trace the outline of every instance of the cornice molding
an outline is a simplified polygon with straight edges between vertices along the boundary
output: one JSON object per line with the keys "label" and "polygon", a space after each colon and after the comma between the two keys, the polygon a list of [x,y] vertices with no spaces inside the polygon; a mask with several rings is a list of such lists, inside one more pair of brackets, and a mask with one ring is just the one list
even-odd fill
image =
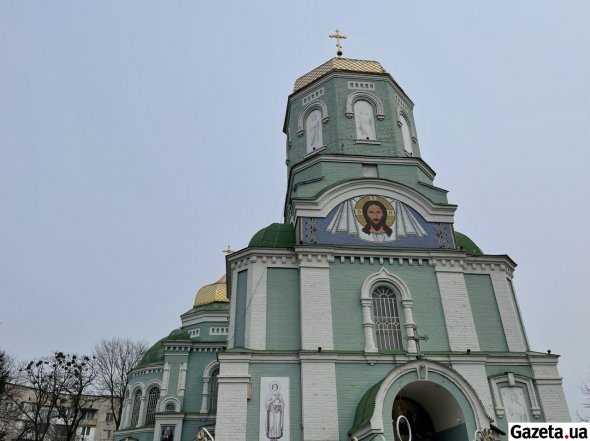
{"label": "cornice molding", "polygon": [[292,175],[299,172],[320,162],[360,163],[367,164],[392,165],[414,165],[427,175],[429,179],[433,180],[436,174],[432,168],[428,164],[418,157],[378,157],[362,156],[321,154],[323,155],[314,156],[292,167]]}
{"label": "cornice molding", "polygon": [[293,211],[299,217],[315,217],[324,218],[340,203],[352,197],[378,193],[382,195],[391,197],[414,208],[427,222],[453,223],[453,217],[457,207],[451,204],[443,205],[435,204],[425,196],[412,188],[396,182],[371,178],[365,178],[346,181],[326,190],[315,199],[292,199]]}

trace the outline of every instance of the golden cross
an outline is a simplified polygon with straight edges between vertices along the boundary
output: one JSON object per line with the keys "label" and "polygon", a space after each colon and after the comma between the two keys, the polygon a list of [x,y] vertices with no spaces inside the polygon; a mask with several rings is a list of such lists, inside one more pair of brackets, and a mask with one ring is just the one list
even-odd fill
{"label": "golden cross", "polygon": [[227,254],[230,254],[234,252],[233,249],[232,251],[229,244],[225,250],[223,250],[221,251]]}
{"label": "golden cross", "polygon": [[335,38],[337,41],[336,47],[338,48],[337,54],[340,58],[341,57],[343,53],[342,51],[342,47],[340,43],[341,38],[342,39],[346,39],[347,37],[346,35],[340,34],[340,32],[338,28],[337,28],[334,34],[329,35],[329,38]]}

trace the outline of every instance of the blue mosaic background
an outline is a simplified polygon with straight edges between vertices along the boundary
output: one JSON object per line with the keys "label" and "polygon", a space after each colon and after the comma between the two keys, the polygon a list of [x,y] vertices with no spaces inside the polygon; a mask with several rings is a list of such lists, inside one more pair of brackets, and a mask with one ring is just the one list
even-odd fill
{"label": "blue mosaic background", "polygon": [[333,233],[326,231],[338,209],[338,206],[331,211],[326,218],[300,218],[300,241],[305,244],[326,244],[368,246],[389,247],[426,248],[455,248],[452,232],[451,224],[447,223],[432,223],[428,222],[416,211],[404,203],[404,206],[414,215],[416,219],[426,232],[428,236],[422,237],[413,234],[402,237],[394,241],[382,242],[376,242],[364,240],[345,232],[339,232]]}

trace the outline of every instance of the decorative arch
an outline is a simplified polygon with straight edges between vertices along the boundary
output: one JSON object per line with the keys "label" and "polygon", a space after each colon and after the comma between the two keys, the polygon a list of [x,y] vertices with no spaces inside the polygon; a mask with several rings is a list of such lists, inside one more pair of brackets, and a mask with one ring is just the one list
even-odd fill
{"label": "decorative arch", "polygon": [[354,115],[354,106],[355,102],[361,100],[365,100],[372,104],[375,111],[376,116],[378,120],[382,120],[385,118],[384,107],[382,102],[379,97],[372,93],[364,91],[357,91],[359,92],[354,92],[348,95],[346,102],[346,117],[351,119]]}
{"label": "decorative arch", "polygon": [[364,282],[361,288],[361,302],[363,317],[363,325],[365,340],[365,352],[370,353],[379,352],[375,343],[374,332],[375,325],[373,318],[374,317],[372,293],[374,288],[380,283],[384,283],[392,285],[397,289],[401,296],[401,300],[403,311],[404,325],[408,339],[408,352],[412,353],[416,353],[416,346],[415,341],[409,338],[414,336],[415,325],[412,312],[413,302],[409,289],[403,280],[396,275],[391,273],[382,267],[380,271],[369,276]]}
{"label": "decorative arch", "polygon": [[157,379],[152,379],[145,384],[143,391],[144,393],[149,389],[154,386],[158,386],[160,389],[161,391],[162,387],[162,383],[161,380]]}
{"label": "decorative arch", "polygon": [[295,200],[293,210],[298,212],[301,217],[325,217],[340,203],[353,197],[371,194],[378,194],[390,197],[408,205],[417,211],[427,222],[453,223],[453,215],[456,209],[455,205],[441,205],[435,204],[419,192],[409,187],[399,183],[382,179],[365,179],[349,180],[330,188],[324,192],[316,200]]}
{"label": "decorative arch", "polygon": [[175,407],[177,413],[180,409],[180,402],[177,398],[173,397],[169,397],[162,401],[162,402],[159,407],[160,408],[160,412],[162,412],[166,411],[166,408],[168,404],[172,403],[176,406]]}
{"label": "decorative arch", "polygon": [[298,136],[302,136],[305,131],[305,121],[307,117],[312,111],[317,110],[321,111],[322,119],[322,123],[325,124],[329,121],[328,107],[323,101],[319,100],[315,100],[303,108],[299,116],[298,121]]}
{"label": "decorative arch", "polygon": [[[409,156],[414,156],[414,148],[413,146],[416,142],[415,130],[407,113],[400,106],[398,109],[398,119],[397,123],[398,127],[402,130],[402,134],[404,145],[404,149]],[[404,125],[406,128],[408,134],[404,133]]]}
{"label": "decorative arch", "polygon": [[219,368],[219,363],[216,359],[207,365],[204,370],[202,380],[203,385],[202,394],[202,404],[201,408],[200,413],[209,413],[210,401],[210,397],[212,382],[211,384],[212,376],[214,370]]}
{"label": "decorative arch", "polygon": [[145,384],[142,382],[137,382],[132,385],[128,386],[128,389],[130,393],[130,397],[133,397],[135,393],[138,388],[141,390],[142,395],[146,394],[145,393]]}
{"label": "decorative arch", "polygon": [[472,434],[476,429],[487,428],[493,419],[486,411],[477,393],[471,384],[455,370],[439,363],[423,359],[406,363],[395,368],[381,381],[368,390],[358,407],[355,421],[359,420],[349,434],[360,439],[372,434],[376,435],[385,433],[384,421],[387,416],[391,422],[389,409],[393,404],[394,397],[406,386],[415,383],[426,381],[439,385],[456,400],[456,394],[460,393],[465,400],[463,404],[455,402],[456,408],[460,409],[464,416],[467,434]]}

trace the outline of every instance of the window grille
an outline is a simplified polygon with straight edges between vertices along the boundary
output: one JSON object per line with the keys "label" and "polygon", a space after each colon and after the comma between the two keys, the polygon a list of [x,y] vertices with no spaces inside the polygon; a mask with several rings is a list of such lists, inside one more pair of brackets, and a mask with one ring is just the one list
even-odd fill
{"label": "window grille", "polygon": [[377,346],[380,349],[390,350],[395,349],[403,349],[401,331],[401,325],[399,317],[395,292],[390,288],[386,286],[379,286],[374,289],[372,296],[373,298],[373,307],[375,319],[375,327]]}
{"label": "window grille", "polygon": [[219,367],[216,367],[211,373],[210,385],[209,402],[209,413],[215,413],[217,408],[218,387],[218,383]]}
{"label": "window grille", "polygon": [[165,407],[165,411],[170,412],[175,412],[176,410],[176,408],[175,403],[171,402],[168,402]]}
{"label": "window grille", "polygon": [[136,427],[138,423],[141,397],[141,390],[137,390],[134,395],[134,399],[133,403],[132,414],[131,418],[130,427]]}
{"label": "window grille", "polygon": [[155,419],[156,407],[160,394],[160,387],[155,386],[150,389],[148,396],[148,403],[147,407],[145,425],[150,426],[155,424]]}

